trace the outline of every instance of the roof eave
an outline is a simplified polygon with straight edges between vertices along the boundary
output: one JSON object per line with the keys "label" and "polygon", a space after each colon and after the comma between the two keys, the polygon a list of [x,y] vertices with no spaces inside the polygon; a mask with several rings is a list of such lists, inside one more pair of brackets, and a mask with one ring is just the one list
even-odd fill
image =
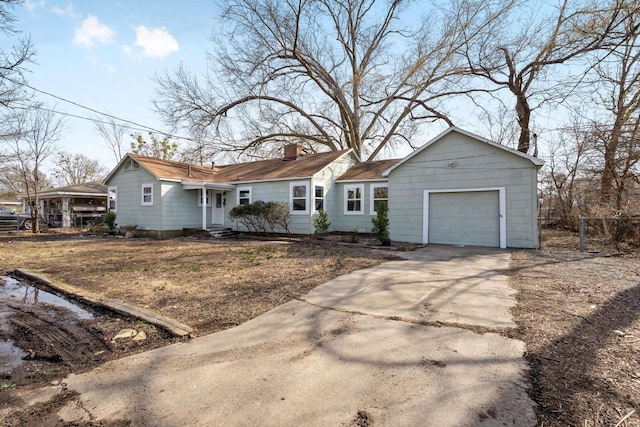
{"label": "roof eave", "polygon": [[83,197],[107,197],[109,193],[105,192],[104,193],[100,192],[48,192],[38,194],[39,198],[48,197],[66,196]]}
{"label": "roof eave", "polygon": [[388,182],[388,178],[363,178],[361,179],[355,179],[337,180],[334,182],[339,183],[345,183],[366,182]]}
{"label": "roof eave", "polygon": [[214,183],[202,181],[181,181],[182,185],[183,185],[183,189],[188,190],[203,189],[201,188],[229,191],[235,189],[235,185],[233,184]]}

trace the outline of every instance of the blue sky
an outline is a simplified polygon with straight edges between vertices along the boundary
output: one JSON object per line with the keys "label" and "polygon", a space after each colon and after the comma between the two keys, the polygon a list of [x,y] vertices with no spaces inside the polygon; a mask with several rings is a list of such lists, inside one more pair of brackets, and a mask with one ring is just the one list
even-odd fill
{"label": "blue sky", "polygon": [[[219,14],[211,0],[190,0],[186,2],[174,2],[140,0],[116,1],[109,0],[91,1],[25,0],[25,4],[13,10],[17,20],[16,27],[31,38],[37,52],[34,64],[29,64],[28,82],[33,87],[88,107],[157,129],[168,131],[152,108],[151,100],[154,95],[155,84],[151,80],[155,73],[174,69],[182,62],[195,73],[206,69],[206,54],[210,46],[209,38],[216,18]],[[90,158],[100,160],[109,169],[116,165],[114,156],[104,144],[91,122],[69,117],[66,121],[66,130],[60,142],[62,150],[86,155]],[[57,110],[81,116],[96,116],[90,112],[40,93],[38,99],[51,105],[55,104]]]}

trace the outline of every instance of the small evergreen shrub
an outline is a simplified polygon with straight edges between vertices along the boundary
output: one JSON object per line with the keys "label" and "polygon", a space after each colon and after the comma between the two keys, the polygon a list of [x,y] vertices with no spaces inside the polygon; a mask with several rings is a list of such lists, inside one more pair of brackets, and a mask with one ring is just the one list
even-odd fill
{"label": "small evergreen shrub", "polygon": [[109,211],[104,215],[103,220],[104,224],[107,226],[108,230],[112,231],[115,229],[116,223],[115,224],[116,217],[116,213],[112,211]]}
{"label": "small evergreen shrub", "polygon": [[389,240],[389,228],[388,207],[386,202],[381,201],[377,207],[377,213],[376,217],[372,218],[373,227],[372,232],[382,245]]}
{"label": "small evergreen shrub", "polygon": [[318,213],[314,214],[313,218],[313,222],[315,229],[314,233],[323,236],[327,235],[331,224],[329,220],[329,217],[327,212],[321,209]]}

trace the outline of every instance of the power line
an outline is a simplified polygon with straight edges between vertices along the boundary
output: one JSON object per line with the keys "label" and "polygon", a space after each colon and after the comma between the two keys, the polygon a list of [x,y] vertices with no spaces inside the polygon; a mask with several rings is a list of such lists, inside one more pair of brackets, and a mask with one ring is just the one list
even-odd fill
{"label": "power line", "polygon": [[[123,123],[127,123],[136,127],[126,126],[120,126],[130,129],[142,131],[152,131],[166,136],[171,138],[182,139],[190,141],[194,141],[192,138],[169,134],[169,133],[132,121],[115,116],[95,109],[65,98],[40,89],[38,89],[26,83],[17,81],[10,78],[5,78],[13,83],[26,87],[34,91],[54,98],[92,112],[101,116],[105,116]],[[109,124],[108,122],[92,118],[80,116],[69,113],[51,110],[40,107],[40,109],[65,115],[98,123]]]}
{"label": "power line", "polygon": [[[82,116],[66,112],[43,107],[42,106],[24,105],[13,106],[13,108],[25,110],[33,109],[35,108],[43,111],[52,112],[61,115],[75,118],[88,121],[95,123],[110,124],[110,123],[105,121],[90,117]],[[137,127],[125,125],[119,125],[120,127],[128,129],[135,131],[148,131],[152,128],[144,127]],[[190,140],[189,138],[171,135],[161,132],[161,134],[165,135],[172,138],[181,139],[185,139]]]}

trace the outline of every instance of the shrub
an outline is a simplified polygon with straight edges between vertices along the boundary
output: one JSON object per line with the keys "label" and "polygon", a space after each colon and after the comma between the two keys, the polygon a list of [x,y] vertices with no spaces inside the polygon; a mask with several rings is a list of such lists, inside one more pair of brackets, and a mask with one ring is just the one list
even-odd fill
{"label": "shrub", "polygon": [[288,227],[290,220],[290,214],[288,204],[283,202],[273,202],[255,201],[254,203],[236,206],[230,211],[229,215],[232,220],[238,220],[248,231],[260,234],[265,234],[269,231],[275,233],[277,227],[281,227],[287,234],[291,234]]}
{"label": "shrub", "polygon": [[313,222],[315,229],[315,233],[323,236],[327,234],[329,230],[331,224],[329,220],[328,213],[322,209],[313,216]]}
{"label": "shrub", "polygon": [[110,231],[114,231],[116,224],[115,222],[116,218],[116,213],[112,211],[109,211],[104,215],[103,219],[104,223]]}
{"label": "shrub", "polygon": [[379,241],[383,243],[389,240],[389,227],[388,208],[387,203],[382,201],[377,206],[377,213],[376,217],[372,218],[373,227],[372,232]]}

